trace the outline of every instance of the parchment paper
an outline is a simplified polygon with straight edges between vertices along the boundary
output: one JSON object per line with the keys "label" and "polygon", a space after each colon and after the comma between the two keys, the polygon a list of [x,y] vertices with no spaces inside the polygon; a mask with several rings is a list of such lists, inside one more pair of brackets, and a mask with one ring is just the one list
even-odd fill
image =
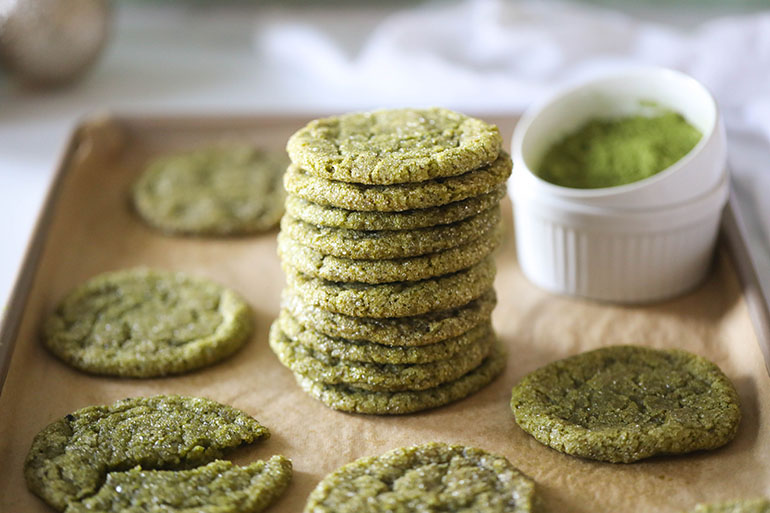
{"label": "parchment paper", "polygon": [[[217,119],[111,122],[87,126],[60,185],[45,248],[24,313],[8,378],[0,396],[0,513],[51,511],[26,489],[22,473],[23,461],[34,434],[54,419],[88,405],[109,403],[122,397],[175,393],[205,396],[244,409],[272,430],[272,439],[236,453],[233,459],[241,463],[279,453],[293,459],[294,478],[287,492],[269,512],[300,512],[310,491],[325,474],[359,457],[379,454],[392,448],[430,441],[445,441],[475,446],[503,455],[535,480],[550,512],[672,512],[686,510],[700,502],[770,494],[770,381],[730,260],[720,251],[707,281],[691,293],[671,301],[644,307],[625,307],[554,296],[535,288],[523,277],[516,263],[509,204],[505,200],[505,240],[497,254],[499,303],[493,317],[500,338],[509,350],[507,370],[493,384],[467,399],[439,409],[398,417],[363,416],[335,412],[303,393],[267,346],[267,329],[278,312],[283,279],[275,252],[275,231],[256,237],[237,239],[202,239],[166,237],[144,226],[129,209],[126,192],[149,155],[227,138],[249,139],[278,149],[303,120],[280,118]],[[743,419],[736,440],[720,450],[677,457],[657,458],[630,465],[591,462],[564,455],[541,445],[515,426],[508,403],[512,386],[525,374],[550,361],[596,347],[622,343],[684,348],[715,361],[736,384],[742,404]],[[99,272],[138,265],[185,270],[210,277],[241,292],[253,306],[257,331],[244,349],[219,365],[180,377],[144,380],[111,379],[80,374],[46,353],[39,340],[40,322],[70,288]],[[510,132],[512,121],[503,120],[503,132]]]}

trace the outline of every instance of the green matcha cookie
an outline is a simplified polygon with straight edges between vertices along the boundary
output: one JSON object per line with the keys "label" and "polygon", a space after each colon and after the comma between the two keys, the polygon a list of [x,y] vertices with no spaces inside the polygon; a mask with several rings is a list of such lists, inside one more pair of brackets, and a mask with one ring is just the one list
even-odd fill
{"label": "green matcha cookie", "polygon": [[258,461],[242,468],[227,461],[218,460],[190,470],[144,470],[140,465],[130,470],[108,473],[105,483],[96,494],[68,506],[65,513],[92,513],[96,511],[107,513],[171,513],[175,512],[218,513],[251,513],[261,511],[283,493],[292,476],[291,462],[283,456],[273,456],[268,462]]}
{"label": "green matcha cookie", "polygon": [[770,500],[763,498],[755,498],[712,504],[698,504],[691,513],[770,513]]}
{"label": "green matcha cookie", "polygon": [[314,120],[291,136],[287,144],[287,150],[292,162],[325,179],[368,184],[391,184],[423,181],[439,177],[459,175],[494,161],[500,152],[502,141],[497,126],[441,108],[425,109],[399,109],[350,114]]}
{"label": "green matcha cookie", "polygon": [[[108,490],[101,492],[107,478],[122,480],[118,475],[138,465],[146,469],[164,469],[181,470],[208,463],[223,455],[228,450],[269,437],[269,431],[244,412],[208,399],[179,396],[156,396],[125,399],[108,406],[95,406],[84,408],[55,421],[42,430],[34,439],[24,466],[25,477],[29,489],[59,511],[78,507],[77,503],[92,497],[116,497]],[[138,500],[147,495],[147,489],[136,494]],[[205,480],[206,470],[199,470],[198,477]],[[136,482],[130,475],[127,481]],[[209,492],[216,491],[209,485]],[[284,467],[280,475],[287,473]]]}
{"label": "green matcha cookie", "polygon": [[513,389],[511,405],[517,423],[540,442],[567,454],[609,462],[631,462],[659,454],[676,454],[720,447],[735,437],[741,415],[736,392],[732,384],[716,365],[701,357],[679,350],[659,350],[634,346],[614,346],[591,351],[549,364],[529,374]]}
{"label": "green matcha cookie", "polygon": [[468,269],[453,274],[415,282],[398,282],[373,285],[357,283],[344,283],[332,282],[306,276],[284,263],[283,267],[287,278],[288,285],[308,303],[333,312],[358,317],[399,317],[419,315],[436,310],[455,308],[465,304],[478,297],[493,284],[496,269],[492,257],[487,257],[483,261]]}
{"label": "green matcha cookie", "polygon": [[459,336],[447,339],[431,344],[419,346],[394,346],[362,341],[355,341],[330,337],[301,325],[285,308],[280,314],[278,321],[280,328],[287,337],[301,345],[332,358],[349,361],[388,364],[420,364],[449,359],[492,335],[491,323],[487,321]]}
{"label": "green matcha cookie", "polygon": [[461,335],[488,320],[496,303],[495,291],[491,288],[484,291],[480,297],[458,307],[446,310],[436,311],[416,316],[396,318],[373,318],[348,316],[334,313],[312,305],[306,302],[290,288],[285,288],[282,297],[282,307],[300,323],[318,332],[331,337],[341,338],[353,341],[362,341],[393,346],[422,346],[436,343]]}
{"label": "green matcha cookie", "polygon": [[289,237],[287,233],[282,231],[278,237],[278,254],[286,262],[301,272],[310,276],[338,282],[358,282],[374,284],[401,281],[417,281],[459,271],[475,265],[491,253],[499,244],[501,237],[501,230],[493,230],[492,234],[459,246],[438,252],[413,257],[375,260],[352,259],[327,255],[315,249],[298,243]]}
{"label": "green matcha cookie", "polygon": [[425,390],[457,379],[478,366],[488,354],[495,338],[491,331],[460,353],[448,359],[422,364],[386,364],[346,361],[331,357],[308,348],[288,338],[277,322],[272,325],[270,333],[270,346],[281,362],[295,373],[300,374],[314,381],[327,384],[346,384],[363,390],[391,392],[409,390]]}
{"label": "green matcha cookie", "polygon": [[498,186],[490,192],[442,206],[396,212],[358,211],[320,205],[293,195],[288,195],[285,204],[286,212],[292,217],[313,225],[360,230],[407,230],[452,223],[466,219],[489,209],[498,204],[505,194],[506,190],[504,186]]}
{"label": "green matcha cookie", "polygon": [[451,512],[496,513],[529,513],[535,509],[535,483],[504,458],[475,448],[437,443],[429,443],[424,445],[394,449],[379,456],[362,458],[341,467],[324,478],[310,494],[304,512],[309,513]]}
{"label": "green matcha cookie", "polygon": [[365,211],[396,212],[442,206],[492,192],[505,182],[512,172],[512,161],[508,154],[501,152],[500,157],[488,166],[473,170],[458,176],[415,183],[406,183],[394,185],[366,185],[327,180],[310,174],[295,165],[290,165],[284,177],[284,186],[287,192],[313,203],[350,210]]}
{"label": "green matcha cookie", "polygon": [[294,377],[299,385],[306,392],[332,409],[354,413],[363,413],[375,415],[398,415],[436,408],[464,398],[480,390],[493,381],[505,369],[505,353],[500,345],[496,344],[490,353],[478,367],[456,380],[427,390],[412,390],[400,392],[373,392],[346,385],[327,385],[295,373]]}
{"label": "green matcha cookie", "polygon": [[182,373],[214,363],[235,352],[248,338],[252,325],[250,308],[236,293],[208,280],[180,273],[138,268],[101,274],[75,289],[62,301],[45,325],[45,344],[55,355],[75,367],[86,372],[131,377],[150,377]]}
{"label": "green matcha cookie", "polygon": [[283,175],[288,163],[285,156],[274,155],[244,146],[209,148],[157,158],[150,163],[133,188],[133,202],[136,210],[146,223],[165,232],[206,235],[225,235],[248,234],[270,229],[277,224],[283,212],[284,191],[282,184]]}
{"label": "green matcha cookie", "polygon": [[294,219],[287,215],[281,220],[281,232],[298,243],[316,250],[324,254],[351,259],[388,259],[412,257],[445,250],[476,240],[487,235],[491,236],[500,223],[500,207],[494,207],[489,210],[465,220],[456,223],[411,230],[394,230],[364,231],[316,226]]}

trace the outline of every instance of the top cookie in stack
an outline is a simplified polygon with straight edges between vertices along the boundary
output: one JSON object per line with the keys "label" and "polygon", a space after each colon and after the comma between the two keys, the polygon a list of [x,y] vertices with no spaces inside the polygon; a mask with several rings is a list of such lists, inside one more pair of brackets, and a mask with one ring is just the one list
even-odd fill
{"label": "top cookie in stack", "polygon": [[286,147],[292,162],[283,182],[289,194],[278,242],[287,282],[281,314],[271,329],[271,347],[305,390],[333,408],[364,413],[399,414],[434,407],[464,397],[491,381],[503,368],[504,357],[491,328],[490,315],[495,302],[492,284],[496,272],[490,255],[501,239],[499,202],[512,166],[510,157],[502,151],[500,134],[494,125],[444,109],[393,109],[314,120],[291,137]]}

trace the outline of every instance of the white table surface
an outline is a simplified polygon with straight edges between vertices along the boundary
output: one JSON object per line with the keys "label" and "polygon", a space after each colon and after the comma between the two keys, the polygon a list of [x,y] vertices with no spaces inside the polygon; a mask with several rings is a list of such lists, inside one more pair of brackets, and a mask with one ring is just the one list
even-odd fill
{"label": "white table surface", "polygon": [[[293,73],[292,67],[262,61],[253,46],[259,18],[268,15],[275,19],[293,16],[277,7],[265,8],[250,3],[208,7],[199,3],[119,3],[115,13],[112,39],[100,61],[84,80],[70,88],[44,93],[25,91],[16,87],[5,77],[0,76],[0,304],[5,305],[59,155],[70,131],[79,118],[102,111],[154,113],[288,113],[344,111],[382,106],[382,98],[350,95],[344,88],[320,87]],[[364,8],[351,5],[336,8],[302,7],[302,18],[335,33],[338,41],[352,53],[385,14],[405,6]],[[750,220],[754,243],[766,249],[758,258],[761,275],[770,278],[769,236]],[[764,141],[754,144],[742,142],[740,154],[734,163],[740,176],[741,160],[763,158],[770,163]],[[681,26],[694,23],[694,17],[659,9],[643,13],[647,17],[670,20]],[[461,109],[466,104],[458,96],[449,107]]]}

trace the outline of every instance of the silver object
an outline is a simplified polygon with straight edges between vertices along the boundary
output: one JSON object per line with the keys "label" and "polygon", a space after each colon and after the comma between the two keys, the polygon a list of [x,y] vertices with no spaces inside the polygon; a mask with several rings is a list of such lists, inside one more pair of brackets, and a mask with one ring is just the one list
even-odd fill
{"label": "silver object", "polygon": [[61,85],[72,81],[84,73],[96,59],[104,46],[110,29],[110,7],[107,0],[0,0],[0,61],[9,72],[25,84],[36,86]]}

